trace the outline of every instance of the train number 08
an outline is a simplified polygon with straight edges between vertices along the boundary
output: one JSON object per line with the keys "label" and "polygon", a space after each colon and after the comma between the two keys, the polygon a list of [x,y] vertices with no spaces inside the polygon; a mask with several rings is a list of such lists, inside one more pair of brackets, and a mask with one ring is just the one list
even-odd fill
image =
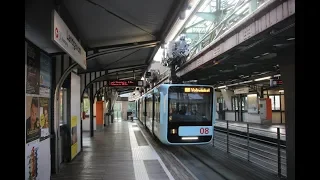
{"label": "train number 08", "polygon": [[209,128],[200,128],[200,134],[209,134]]}

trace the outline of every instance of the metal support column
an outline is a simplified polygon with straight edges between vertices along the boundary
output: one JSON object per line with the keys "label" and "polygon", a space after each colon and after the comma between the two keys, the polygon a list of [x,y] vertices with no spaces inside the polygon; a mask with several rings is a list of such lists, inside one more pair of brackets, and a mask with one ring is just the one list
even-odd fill
{"label": "metal support column", "polygon": [[288,51],[279,53],[278,55],[280,60],[280,66],[281,78],[283,81],[283,85],[285,94],[284,98],[285,110],[286,142],[286,146],[287,174],[287,179],[295,180],[295,112],[295,75],[295,52],[291,47]]}
{"label": "metal support column", "polygon": [[91,84],[90,87],[89,92],[90,90],[90,96],[89,94],[90,100],[90,137],[93,137],[94,135],[94,120],[93,113],[94,115],[93,109],[94,99],[93,95],[94,97],[93,90],[93,84]]}

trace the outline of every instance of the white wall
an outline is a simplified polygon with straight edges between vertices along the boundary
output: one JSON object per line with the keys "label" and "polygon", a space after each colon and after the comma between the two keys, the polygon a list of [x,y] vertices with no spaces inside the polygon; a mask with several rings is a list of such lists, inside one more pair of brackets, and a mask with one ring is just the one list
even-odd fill
{"label": "white wall", "polygon": [[[90,118],[89,117],[87,118],[86,119],[82,121],[83,125],[83,127],[82,125],[83,131],[90,131]],[[96,130],[96,117],[93,118],[94,124],[94,130]]]}
{"label": "white wall", "polygon": [[225,120],[235,121],[235,112],[232,112],[229,111],[225,112]]}
{"label": "white wall", "polygon": [[233,92],[233,91],[228,90],[224,89],[221,89],[221,92],[223,97],[225,101],[226,106],[228,110],[232,110],[232,108],[231,99],[234,93]]}
{"label": "white wall", "polygon": [[167,66],[162,66],[160,62],[156,61],[151,61],[153,62],[149,65],[148,70],[149,72],[151,69],[158,70],[160,71],[160,75],[161,74],[170,68],[166,67]]}
{"label": "white wall", "polygon": [[50,138],[49,138],[47,139],[43,141],[41,141],[40,145],[39,143],[38,158],[42,160],[38,162],[38,176],[39,180],[49,180],[51,175],[51,156],[49,152],[50,152]]}
{"label": "white wall", "polygon": [[260,114],[255,114],[249,113],[245,112],[247,113],[243,113],[243,121],[245,122],[252,123],[256,123],[261,124]]}
{"label": "white wall", "polygon": [[77,153],[79,153],[81,149],[81,142],[80,144],[81,138],[81,131],[80,127],[81,121],[81,102],[80,97],[81,99],[80,92],[80,86],[81,80],[80,76],[79,76],[72,72],[71,75],[71,113],[71,117],[73,116],[77,116],[77,134],[78,144]]}

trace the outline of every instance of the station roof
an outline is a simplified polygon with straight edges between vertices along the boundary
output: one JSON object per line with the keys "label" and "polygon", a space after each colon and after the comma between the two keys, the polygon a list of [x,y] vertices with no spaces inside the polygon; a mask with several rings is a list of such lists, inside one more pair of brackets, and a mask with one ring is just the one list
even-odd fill
{"label": "station roof", "polygon": [[[294,55],[295,33],[295,24],[293,20],[289,20],[283,22],[251,39],[248,40],[217,58],[213,59],[192,71],[186,74],[182,78],[185,80],[197,80],[201,84],[208,84],[216,86],[221,86],[245,81],[272,75],[280,74],[280,65],[279,67],[280,58],[277,54],[281,51],[286,52],[288,56]],[[260,82],[262,86],[268,86],[268,83]],[[271,37],[268,35],[275,33],[277,34]]]}
{"label": "station roof", "polygon": [[[54,1],[34,0],[32,1],[26,1],[25,15],[25,37],[48,53],[53,54],[62,53],[62,50],[55,45],[51,39],[51,32],[52,10],[56,9],[59,14],[82,45],[87,52],[87,56],[93,57],[87,61],[87,70],[79,69],[77,73],[94,72],[108,70],[122,70],[135,69],[135,76],[141,76],[151,62],[161,43],[164,39],[181,12],[188,2],[183,0],[117,0],[113,1],[99,0],[66,0]],[[133,78],[133,70],[131,76]]]}

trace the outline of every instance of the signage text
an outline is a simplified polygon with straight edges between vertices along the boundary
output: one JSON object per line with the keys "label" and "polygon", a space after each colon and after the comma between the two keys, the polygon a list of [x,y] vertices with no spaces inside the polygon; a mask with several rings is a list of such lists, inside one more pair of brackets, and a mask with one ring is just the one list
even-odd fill
{"label": "signage text", "polygon": [[142,86],[143,84],[143,82],[142,81],[132,80],[108,80],[108,86]]}
{"label": "signage text", "polygon": [[184,92],[187,93],[191,93],[189,92],[194,93],[207,93],[211,92],[211,89],[209,88],[202,88],[190,87],[186,87],[185,89],[184,87]]}

